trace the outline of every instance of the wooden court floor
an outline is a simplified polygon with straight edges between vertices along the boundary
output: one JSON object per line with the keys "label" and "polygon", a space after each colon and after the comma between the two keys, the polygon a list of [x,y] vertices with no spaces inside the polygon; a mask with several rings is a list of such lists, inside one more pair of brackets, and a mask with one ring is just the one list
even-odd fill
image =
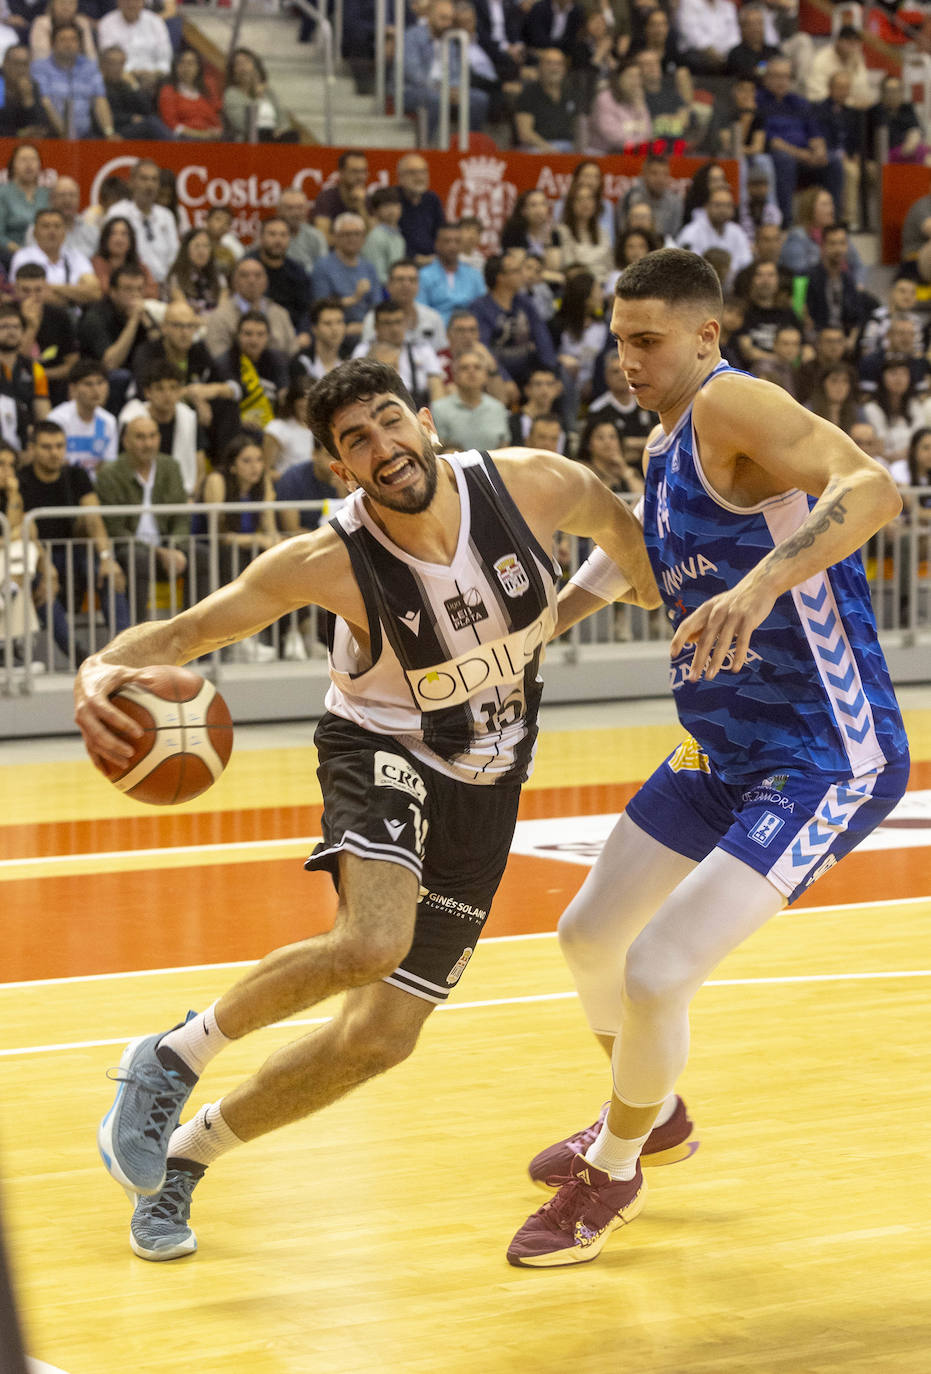
{"label": "wooden court floor", "polygon": [[[95,773],[74,741],[17,744],[0,750],[0,1062],[0,1185],[29,1350],[42,1374],[167,1374],[183,1368],[203,1374],[569,1374],[727,1374],[927,1374],[931,1367],[931,1184],[927,1119],[928,1045],[931,1038],[931,690],[902,693],[915,762],[908,800],[867,850],[852,855],[718,968],[693,1007],[693,1053],[683,1084],[702,1145],[690,1162],[650,1172],[647,1211],[590,1266],[546,1272],[510,1269],[503,1256],[510,1236],[542,1199],[524,1172],[535,1150],[593,1119],[607,1092],[606,1066],[586,1030],[552,931],[616,812],[679,737],[666,702],[546,713],[535,780],[525,792],[515,850],[486,935],[449,1005],[433,1015],[411,1060],[322,1113],[223,1158],[195,1194],[196,1256],[157,1266],[136,1259],[127,1247],[129,1205],[96,1158],[95,1125],[112,1097],[105,1074],[130,1036],[172,1024],[189,1006],[202,1008],[236,977],[236,965],[328,924],[334,905],[326,880],[301,869],[321,811],[309,724],[241,733],[227,774],[203,799],[164,814],[125,799]],[[217,1099],[283,1042],[312,1030],[333,1009],[326,1004],[237,1044],[212,1064],[193,1102]]]}

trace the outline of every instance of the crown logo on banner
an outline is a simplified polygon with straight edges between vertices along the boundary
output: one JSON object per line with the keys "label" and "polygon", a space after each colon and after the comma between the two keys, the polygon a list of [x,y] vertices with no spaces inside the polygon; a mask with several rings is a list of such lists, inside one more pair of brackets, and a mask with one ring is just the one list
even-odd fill
{"label": "crown logo on banner", "polygon": [[505,178],[508,168],[507,160],[485,155],[477,155],[459,160],[460,176],[449,189],[446,210],[448,220],[455,221],[465,216],[476,216],[483,225],[481,245],[485,252],[497,252],[500,244],[500,232],[517,199],[517,186]]}
{"label": "crown logo on banner", "polygon": [[489,156],[474,156],[460,161],[459,165],[463,178],[470,183],[483,183],[496,184],[501,182],[507,166],[506,161]]}

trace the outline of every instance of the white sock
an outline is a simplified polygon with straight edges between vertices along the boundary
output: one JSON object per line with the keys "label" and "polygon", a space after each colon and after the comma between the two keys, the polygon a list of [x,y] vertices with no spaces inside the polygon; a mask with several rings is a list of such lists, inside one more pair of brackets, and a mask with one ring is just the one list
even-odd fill
{"label": "white sock", "polygon": [[636,1139],[624,1139],[613,1134],[605,1121],[598,1136],[586,1152],[585,1157],[587,1161],[610,1175],[612,1179],[619,1181],[629,1181],[634,1178],[638,1159],[649,1133]]}
{"label": "white sock", "polygon": [[216,1002],[203,1012],[161,1038],[158,1046],[168,1048],[175,1054],[199,1077],[213,1057],[232,1042],[217,1026],[215,1010]]}
{"label": "white sock", "polygon": [[676,1093],[670,1093],[666,1098],[661,1106],[660,1110],[654,1123],[654,1127],[664,1124],[672,1117],[676,1109],[678,1098]]}
{"label": "white sock", "polygon": [[176,1128],[169,1141],[168,1157],[180,1157],[208,1166],[221,1155],[242,1142],[229,1127],[222,1115],[221,1102],[205,1105],[189,1122]]}

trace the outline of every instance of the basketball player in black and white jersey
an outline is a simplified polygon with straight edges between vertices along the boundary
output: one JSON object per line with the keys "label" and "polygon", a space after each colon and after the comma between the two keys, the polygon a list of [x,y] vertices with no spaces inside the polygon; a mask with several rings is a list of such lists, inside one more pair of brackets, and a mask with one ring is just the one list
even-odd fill
{"label": "basketball player in black and white jersey", "polygon": [[[587,468],[550,453],[522,449],[437,455],[439,444],[428,409],[417,411],[394,369],[366,358],[342,364],[317,383],[307,404],[311,429],[352,494],[330,524],[262,553],[238,578],[171,620],[134,626],[83,664],[76,683],[76,718],[94,762],[124,764],[138,730],[108,697],[154,664],[183,664],[240,640],[312,601],[330,612],[330,686],[316,739],[324,804],[323,839],[306,866],[330,870],[340,893],[334,928],[270,953],[212,1006],[171,1030],[132,1042],[115,1073],[120,1087],[97,1137],[106,1167],[135,1199],[130,1245],[147,1260],[170,1260],[197,1248],[189,1222],[191,1192],[209,1164],[232,1147],[315,1111],[409,1055],[433,1006],[445,1000],[469,960],[502,875],[515,825],[520,788],[532,769],[543,650],[556,625],[556,569],[550,551],[557,529],[593,539],[629,577],[629,599],[651,608],[659,602],[638,523],[625,506]],[[275,1053],[245,1082],[179,1127],[181,1110],[205,1066],[225,1045],[345,990],[341,1012],[319,1031]]]}

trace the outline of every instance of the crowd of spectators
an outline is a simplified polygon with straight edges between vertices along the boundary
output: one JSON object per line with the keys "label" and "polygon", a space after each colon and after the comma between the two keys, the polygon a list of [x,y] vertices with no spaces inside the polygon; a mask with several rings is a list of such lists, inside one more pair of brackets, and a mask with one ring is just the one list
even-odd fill
{"label": "crowd of spectators", "polygon": [[[902,261],[885,290],[870,284],[853,241],[848,161],[867,179],[874,171],[858,140],[840,143],[822,122],[831,110],[865,130],[885,129],[888,148],[923,159],[923,134],[904,117],[895,79],[865,77],[860,34],[847,28],[814,50],[781,6],[746,4],[735,14],[730,0],[681,0],[674,22],[650,3],[632,7],[627,29],[613,5],[589,15],[562,0],[521,7],[430,0],[418,29],[476,10],[475,39],[517,86],[512,127],[525,146],[562,146],[563,140],[540,129],[571,86],[583,129],[604,131],[615,116],[610,101],[643,113],[657,65],[672,130],[692,130],[697,85],[723,76],[731,120],[705,119],[720,152],[737,155],[738,178],[709,156],[687,184],[673,182],[665,148],[651,145],[632,184],[616,202],[607,199],[602,164],[580,156],[560,202],[537,188],[521,192],[492,253],[482,252],[477,219],[449,222],[421,152],[399,154],[392,184],[373,186],[365,151],[348,149],[315,201],[289,186],[250,242],[238,240],[229,210],[217,206],[194,228],[179,227],[169,174],[147,157],[100,187],[100,204],[81,207],[78,184],[63,175],[47,190],[38,146],[18,143],[0,196],[0,506],[14,530],[16,509],[70,505],[77,513],[45,534],[52,543],[19,558],[19,583],[32,585],[31,614],[66,649],[63,591],[96,595],[108,632],[149,611],[153,579],[170,581],[173,596],[192,598],[209,584],[203,509],[222,500],[242,507],[220,521],[221,575],[231,575],[260,549],[319,521],[319,510],[250,510],[268,501],[337,502],[344,495],[306,425],[306,396],[313,383],[347,357],[374,356],[397,368],[418,405],[429,405],[443,443],[450,447],[549,446],[590,464],[613,489],[635,496],[641,487],[640,453],[655,420],[630,394],[608,330],[614,282],[626,265],[661,245],[676,244],[706,256],[720,275],[725,296],[721,351],[729,362],[783,387],[887,465],[901,488],[928,488],[908,510],[931,529],[931,194],[915,203],[904,224]],[[133,46],[125,32],[140,19],[139,0],[125,0],[93,29],[70,0],[53,0],[29,27],[37,64],[53,61],[65,26],[77,62],[92,61],[107,19],[119,42],[120,78],[153,97],[134,111],[89,87],[85,116],[109,137],[116,116],[160,121],[170,136],[208,139],[240,124],[248,105],[263,137],[289,135],[255,55],[236,50],[223,96],[192,52]],[[77,537],[91,550],[80,580],[64,574],[59,542]],[[122,519],[94,515],[99,504],[145,508]],[[302,657],[308,646],[293,632],[281,638],[287,656]],[[273,645],[255,641],[242,652],[270,658]],[[192,505],[191,513],[159,515],[159,505]],[[489,15],[508,18],[505,36],[487,24]]]}
{"label": "crowd of spectators", "polygon": [[112,5],[91,0],[3,1],[0,10],[0,136],[28,138],[72,137],[109,139],[298,141],[300,134],[269,82],[261,57],[246,47],[238,47],[230,53],[224,73],[206,67],[200,54],[183,43],[181,19],[172,0],[165,0],[158,13],[141,0],[113,0]]}

